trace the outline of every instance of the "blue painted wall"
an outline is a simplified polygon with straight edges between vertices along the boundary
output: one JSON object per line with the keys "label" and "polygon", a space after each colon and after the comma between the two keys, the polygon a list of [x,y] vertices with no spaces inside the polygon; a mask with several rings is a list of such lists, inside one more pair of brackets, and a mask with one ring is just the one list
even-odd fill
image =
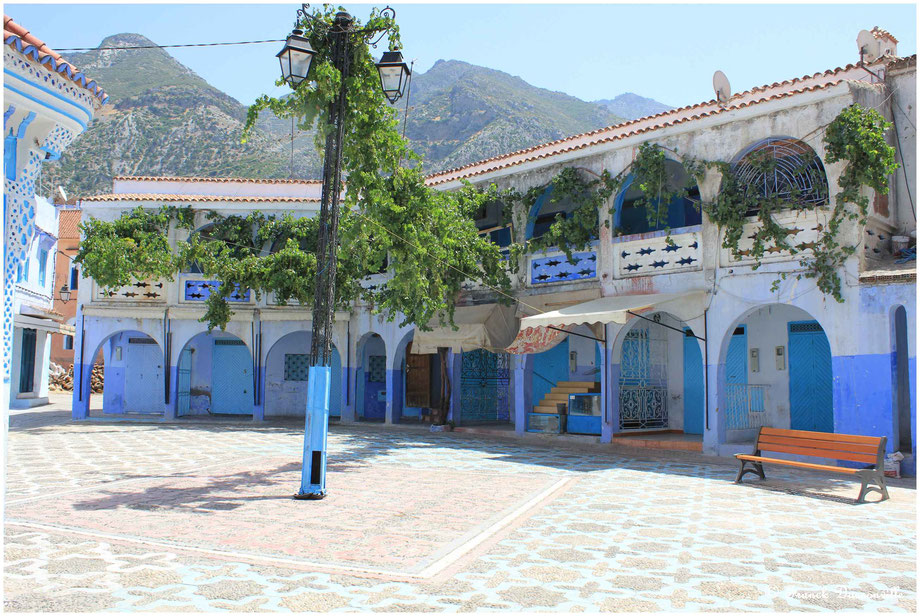
{"label": "blue painted wall", "polygon": [[553,386],[560,381],[569,380],[568,354],[569,350],[569,342],[568,338],[553,348],[532,356],[533,388],[532,404],[536,405],[540,403],[545,395],[549,393]]}
{"label": "blue painted wall", "polygon": [[[894,393],[891,386],[891,357],[889,353],[880,354],[832,357],[834,409],[834,432],[875,436],[886,436],[888,440],[888,452],[893,451],[895,436],[893,432],[892,402]],[[915,430],[916,424],[916,410],[912,407],[912,418]],[[915,373],[912,368],[912,387],[915,387],[914,377]],[[915,358],[910,361],[915,364]]]}
{"label": "blue painted wall", "polygon": [[702,435],[704,430],[704,410],[705,406],[704,379],[702,355],[696,338],[684,336],[683,361],[683,378],[684,404],[683,431],[688,434],[697,434]]}

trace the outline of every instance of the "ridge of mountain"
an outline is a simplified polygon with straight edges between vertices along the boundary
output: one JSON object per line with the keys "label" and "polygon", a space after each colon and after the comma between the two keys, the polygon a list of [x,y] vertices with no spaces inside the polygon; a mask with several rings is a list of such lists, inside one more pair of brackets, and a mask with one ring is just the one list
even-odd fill
{"label": "ridge of mountain", "polygon": [[[98,112],[92,125],[71,145],[58,162],[45,165],[44,182],[64,186],[69,195],[82,196],[110,192],[112,176],[123,175],[286,178],[291,176],[291,123],[266,112],[259,119],[247,144],[240,143],[247,107],[216,88],[142,34],[124,33],[105,37],[98,49],[69,55],[67,59],[93,77],[110,96],[109,103]],[[456,60],[439,60],[426,72],[413,75],[406,134],[413,148],[424,156],[425,172],[438,171],[628,120],[631,104],[647,107],[658,102],[633,95],[622,95],[611,101],[621,101],[614,108],[534,86],[514,75]],[[321,175],[321,159],[314,142],[314,131],[296,131],[293,144],[293,177],[315,178]],[[405,100],[395,105],[403,122]],[[143,49],[110,49],[125,46],[151,47]]]}

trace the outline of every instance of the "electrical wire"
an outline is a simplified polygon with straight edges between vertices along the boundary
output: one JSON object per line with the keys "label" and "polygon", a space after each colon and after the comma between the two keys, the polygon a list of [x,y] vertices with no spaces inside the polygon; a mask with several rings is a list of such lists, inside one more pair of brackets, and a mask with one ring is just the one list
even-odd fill
{"label": "electrical wire", "polygon": [[73,48],[59,48],[55,47],[55,51],[60,52],[83,52],[109,50],[128,50],[178,48],[223,46],[259,44],[284,42],[286,39],[268,39],[264,40],[247,41],[231,42],[201,43],[187,44],[149,45],[107,47]]}

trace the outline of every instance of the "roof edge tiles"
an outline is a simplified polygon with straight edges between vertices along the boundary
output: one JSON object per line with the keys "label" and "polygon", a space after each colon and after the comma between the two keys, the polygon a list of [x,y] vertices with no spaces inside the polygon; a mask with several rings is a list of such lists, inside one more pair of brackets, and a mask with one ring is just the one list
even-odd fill
{"label": "roof edge tiles", "polygon": [[184,195],[141,193],[126,193],[122,194],[104,194],[87,197],[80,200],[85,203],[95,202],[142,201],[179,202],[218,202],[241,203],[318,203],[319,199],[313,198],[295,197],[245,196],[195,195]]}
{"label": "roof edge tiles", "polygon": [[[711,100],[671,110],[541,144],[431,174],[426,177],[426,184],[432,186],[460,180],[560,154],[577,150],[718,114],[723,112],[831,87],[845,81],[844,77],[829,79],[862,68],[854,63],[846,66],[757,87],[735,94],[724,104]],[[781,91],[768,96],[743,102],[742,99],[780,88],[787,88],[794,84],[803,84],[801,88]],[[905,58],[882,58],[869,65],[899,63],[917,56]],[[804,83],[819,79],[826,81],[810,86]],[[637,126],[657,119],[662,120],[641,128]],[[600,136],[597,140],[585,141],[585,139],[596,135]],[[693,110],[702,110],[699,114],[687,115]],[[569,143],[570,147],[556,147]],[[673,121],[663,121],[671,117]],[[541,149],[546,151],[538,154]]]}
{"label": "roof edge tiles", "polygon": [[69,79],[90,92],[104,105],[109,98],[105,91],[56,52],[22,26],[13,21],[11,17],[4,15],[4,44],[13,48],[18,52],[32,59]]}
{"label": "roof edge tiles", "polygon": [[231,177],[227,178],[219,177],[211,177],[191,176],[187,177],[175,176],[115,176],[112,181],[141,181],[164,182],[200,182],[231,183],[235,182],[244,183],[275,184],[307,184],[312,185],[321,184],[323,180],[285,179],[257,178],[245,178]]}

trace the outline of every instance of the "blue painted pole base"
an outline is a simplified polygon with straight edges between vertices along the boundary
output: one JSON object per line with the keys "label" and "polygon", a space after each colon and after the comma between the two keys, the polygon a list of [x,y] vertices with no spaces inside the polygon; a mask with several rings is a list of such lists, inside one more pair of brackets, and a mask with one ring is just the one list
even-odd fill
{"label": "blue painted pole base", "polygon": [[327,494],[325,482],[326,466],[326,450],[330,401],[331,366],[310,366],[308,376],[308,396],[305,423],[305,431],[302,473],[300,490],[293,498],[300,500],[316,500],[324,498]]}

